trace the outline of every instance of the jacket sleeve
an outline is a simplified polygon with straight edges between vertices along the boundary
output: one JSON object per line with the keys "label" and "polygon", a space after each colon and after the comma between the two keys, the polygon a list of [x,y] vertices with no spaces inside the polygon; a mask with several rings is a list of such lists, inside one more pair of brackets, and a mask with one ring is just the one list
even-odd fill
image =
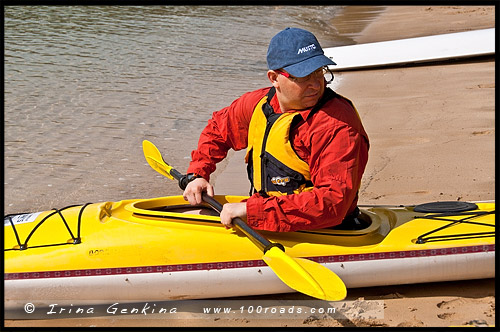
{"label": "jacket sleeve", "polygon": [[197,149],[191,152],[191,161],[187,171],[189,173],[195,173],[209,180],[210,174],[214,172],[216,168],[216,164],[225,158],[229,149],[240,150],[246,148],[248,143],[248,130],[251,117],[255,106],[262,96],[267,92],[263,90],[257,90],[257,91],[246,93],[232,103],[231,105],[213,113],[212,117],[202,132],[199,139]]}
{"label": "jacket sleeve", "polygon": [[311,177],[314,187],[312,191],[277,197],[263,197],[258,194],[251,196],[247,201],[247,223],[255,229],[283,232],[294,231],[304,229],[314,229],[330,227],[340,224],[346,215],[353,210],[357,202],[357,194],[368,157],[368,139],[348,124],[340,122],[332,126],[332,122],[324,122],[319,124],[308,138],[309,143],[304,145],[310,147],[309,162]]}

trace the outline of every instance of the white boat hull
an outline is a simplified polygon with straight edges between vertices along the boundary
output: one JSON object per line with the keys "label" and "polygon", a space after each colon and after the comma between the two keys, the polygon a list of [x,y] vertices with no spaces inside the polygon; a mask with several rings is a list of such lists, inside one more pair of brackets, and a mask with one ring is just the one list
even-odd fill
{"label": "white boat hull", "polygon": [[[117,302],[121,303],[227,297],[295,292],[279,279],[270,268],[261,261],[248,261],[190,265],[88,270],[77,271],[28,273],[11,274],[5,281],[5,309],[21,308],[29,302],[38,307],[47,307],[52,304],[65,305],[106,304]],[[313,258],[339,275],[348,288],[472,279],[495,278],[495,245],[475,246],[429,250],[319,257]]]}
{"label": "white boat hull", "polygon": [[405,39],[328,48],[324,49],[324,54],[338,64],[335,66],[330,66],[331,71],[341,71],[359,69],[367,69],[386,66],[399,65],[403,65],[413,63],[419,63],[491,55],[495,55],[495,28],[471,31]]}

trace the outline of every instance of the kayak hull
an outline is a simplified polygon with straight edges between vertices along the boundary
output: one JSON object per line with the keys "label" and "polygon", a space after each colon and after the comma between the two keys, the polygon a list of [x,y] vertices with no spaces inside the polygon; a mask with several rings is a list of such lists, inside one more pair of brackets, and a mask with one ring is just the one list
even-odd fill
{"label": "kayak hull", "polygon": [[[443,61],[454,59],[463,59],[476,57],[491,56],[495,55],[495,28],[490,28],[471,31],[459,32],[429,36],[361,44],[324,48],[325,55],[335,61],[337,65],[329,67],[333,71],[341,71],[378,68],[392,66],[396,66]],[[369,58],[365,54],[370,54]]]}
{"label": "kayak hull", "polygon": [[[96,304],[227,297],[295,292],[280,280],[262,260],[262,253],[242,234],[233,230],[226,230],[206,207],[194,212],[186,207],[181,195],[165,198],[100,203],[87,206],[82,214],[81,207],[73,207],[61,212],[68,227],[64,225],[58,213],[48,217],[49,212],[17,219],[24,221],[12,227],[5,221],[5,308],[22,307],[28,302],[41,306],[53,304]],[[282,243],[290,256],[307,258],[322,264],[337,274],[349,288],[454,280],[493,278],[495,274],[494,214],[479,215],[472,224],[459,221],[465,216],[447,216],[437,220],[425,218],[430,214],[413,212],[413,207],[370,207],[361,211],[371,220],[370,226],[361,230],[324,230],[284,233],[261,232],[272,241]],[[494,211],[494,203],[484,203],[473,213]],[[240,201],[244,197],[220,196],[219,201]],[[168,206],[176,208],[168,211],[161,210],[157,206]],[[444,223],[453,225],[436,232]],[[60,245],[47,245],[47,240]],[[27,248],[19,250],[25,243]],[[62,240],[55,240],[58,234]]]}
{"label": "kayak hull", "polygon": [[[88,276],[42,277],[35,279],[25,279],[21,276],[17,279],[5,280],[5,308],[23,307],[27,302],[43,307],[52,304],[105,304],[111,301],[120,303],[245,296],[296,292],[281,281],[268,266],[251,267],[224,269],[179,271],[165,272],[145,272],[114,274],[110,271],[95,271],[96,275]],[[375,260],[368,262],[323,263],[325,266],[337,274],[349,288],[445,281],[490,278],[495,277],[494,264],[495,254],[492,250],[469,254],[460,254],[438,257],[397,258],[383,261]],[[141,271],[147,271],[149,267],[143,267]]]}

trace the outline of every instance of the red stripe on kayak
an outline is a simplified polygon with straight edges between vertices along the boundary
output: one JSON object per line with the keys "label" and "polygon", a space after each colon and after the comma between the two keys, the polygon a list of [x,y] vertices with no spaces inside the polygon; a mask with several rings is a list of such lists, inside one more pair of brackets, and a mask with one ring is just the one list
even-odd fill
{"label": "red stripe on kayak", "polygon": [[[130,274],[157,273],[166,273],[192,271],[215,270],[266,266],[265,262],[261,260],[249,260],[247,261],[215,262],[211,263],[186,264],[151,266],[110,268],[72,270],[36,272],[14,273],[4,273],[4,280],[19,280],[49,278],[82,277],[87,276],[104,276]],[[385,252],[365,254],[358,254],[336,255],[308,257],[307,258],[319,263],[326,263],[363,261],[392,259],[403,258],[415,258],[474,253],[495,251],[495,244],[490,245],[484,245],[421,250],[403,251]]]}
{"label": "red stripe on kayak", "polygon": [[365,254],[353,254],[345,255],[325,256],[307,257],[316,262],[320,263],[343,262],[360,261],[379,260],[401,258],[407,258],[428,257],[448,255],[463,254],[483,252],[495,251],[495,245],[490,245],[470,246],[435,249],[404,251],[385,252]]}

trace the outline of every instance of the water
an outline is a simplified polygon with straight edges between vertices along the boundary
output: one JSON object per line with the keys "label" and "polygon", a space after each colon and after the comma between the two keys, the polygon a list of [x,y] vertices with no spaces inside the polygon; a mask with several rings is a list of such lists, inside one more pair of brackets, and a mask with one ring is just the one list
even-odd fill
{"label": "water", "polygon": [[[176,184],[161,177],[148,166],[143,157],[141,143],[144,138],[150,140],[158,146],[170,164],[183,171],[187,168],[191,152],[196,146],[199,134],[214,111],[226,106],[243,93],[268,85],[265,57],[269,40],[279,31],[288,26],[300,27],[315,33],[323,47],[352,44],[360,21],[353,18],[350,30],[348,20],[343,20],[342,31],[336,30],[334,21],[342,17],[343,9],[337,6],[207,6],[151,6],[139,7],[117,6],[7,6],[4,12],[5,58],[4,169],[5,213],[35,211],[79,203],[147,197],[181,193]],[[363,7],[363,21],[367,13],[371,19],[382,9],[375,7]]]}

